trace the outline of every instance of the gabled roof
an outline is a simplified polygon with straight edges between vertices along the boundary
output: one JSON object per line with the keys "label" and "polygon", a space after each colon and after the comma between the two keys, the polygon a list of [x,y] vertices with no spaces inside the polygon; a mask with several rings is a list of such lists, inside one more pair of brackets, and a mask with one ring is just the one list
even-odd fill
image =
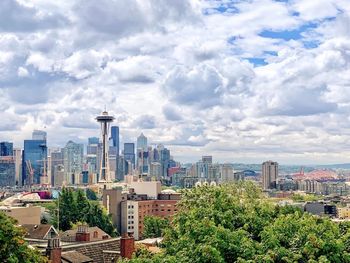
{"label": "gabled roof", "polygon": [[[89,227],[88,230],[90,234],[90,241],[96,241],[104,239],[101,237],[105,236],[109,238],[111,237],[101,229],[98,227]],[[65,242],[74,242],[75,240],[76,234],[78,230],[79,229],[70,229],[72,230],[68,230],[60,234],[61,240]],[[94,237],[93,233],[96,231],[98,233],[98,237]]]}
{"label": "gabled roof", "polygon": [[88,263],[93,262],[93,259],[78,252],[74,250],[73,251],[63,252],[61,256],[62,260],[63,263]]}
{"label": "gabled roof", "polygon": [[52,230],[58,235],[57,231],[55,229],[52,225],[46,224],[41,224],[37,225],[33,224],[24,224],[22,225],[21,225],[26,231],[27,232],[25,236],[25,238],[34,239],[45,239],[47,238],[47,234]]}

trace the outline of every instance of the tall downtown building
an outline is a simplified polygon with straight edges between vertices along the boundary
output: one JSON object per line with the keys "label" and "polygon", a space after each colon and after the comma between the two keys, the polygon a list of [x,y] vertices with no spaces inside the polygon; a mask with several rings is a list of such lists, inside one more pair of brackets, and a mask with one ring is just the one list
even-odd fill
{"label": "tall downtown building", "polygon": [[65,181],[69,184],[75,184],[79,183],[83,168],[83,144],[78,144],[73,142],[73,141],[69,141],[63,149],[64,169],[65,176],[64,181]]}
{"label": "tall downtown building", "polygon": [[271,161],[267,161],[262,164],[262,182],[263,190],[274,189],[276,189],[276,185],[278,174],[278,163],[276,162]]}
{"label": "tall downtown building", "polygon": [[141,132],[140,136],[137,137],[137,150],[140,149],[142,149],[142,151],[146,151],[148,147],[147,137],[142,133]]}
{"label": "tall downtown building", "polygon": [[112,146],[117,148],[116,152],[117,152],[118,155],[119,153],[119,143],[120,145],[119,136],[119,127],[117,126],[112,126],[111,129],[111,134]]}
{"label": "tall downtown building", "polygon": [[135,144],[133,143],[124,143],[124,150],[123,152],[125,161],[127,162],[130,161],[130,162],[134,167],[135,165]]}
{"label": "tall downtown building", "polygon": [[114,170],[114,179],[116,179],[120,180],[122,176],[120,176],[119,165],[119,156],[120,150],[119,131],[119,127],[117,126],[111,126],[111,135],[110,139],[111,141],[109,157],[110,159],[110,167],[114,169],[110,169],[113,170]]}
{"label": "tall downtown building", "polygon": [[24,140],[24,148],[22,156],[22,185],[40,184],[40,178],[45,175],[47,158],[47,144],[46,140]]}
{"label": "tall downtown building", "polygon": [[0,142],[0,156],[12,156],[13,154],[13,143],[9,142]]}

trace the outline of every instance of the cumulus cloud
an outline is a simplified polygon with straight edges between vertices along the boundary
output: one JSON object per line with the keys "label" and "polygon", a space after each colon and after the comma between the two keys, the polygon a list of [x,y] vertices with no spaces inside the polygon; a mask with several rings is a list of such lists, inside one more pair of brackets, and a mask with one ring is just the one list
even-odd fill
{"label": "cumulus cloud", "polygon": [[43,10],[39,10],[31,5],[30,4],[15,0],[2,0],[0,3],[0,31],[13,32],[24,32],[33,31],[41,29],[46,29],[58,27],[67,24],[67,20],[60,15],[55,13],[55,10],[51,10],[51,12],[43,12]]}
{"label": "cumulus cloud", "polygon": [[[350,46],[349,20],[350,8],[347,0],[291,1],[257,0],[251,1],[147,0],[73,1],[11,0],[3,0],[0,4],[0,102],[3,122],[0,126],[0,136],[7,140],[14,140],[19,147],[32,129],[46,127],[53,146],[62,146],[69,139],[82,142],[88,137],[99,135],[99,130],[94,118],[105,107],[116,116],[115,124],[120,126],[122,140],[132,140],[145,128],[151,142],[167,144],[173,151],[173,155],[181,161],[194,161],[204,154],[213,154],[218,160],[233,161],[261,161],[267,157],[285,162],[297,162],[350,161],[348,151],[344,145],[350,138],[349,128]],[[12,119],[18,119],[21,125],[13,125]]]}
{"label": "cumulus cloud", "polygon": [[164,83],[164,89],[170,100],[180,104],[196,106],[203,108],[209,107],[220,104],[221,98],[223,91],[223,82],[222,78],[214,68],[205,64],[201,64],[188,69],[178,66],[173,69],[167,76]]}
{"label": "cumulus cloud", "polygon": [[154,116],[148,115],[141,115],[133,122],[133,126],[134,126],[141,129],[154,129],[156,126],[156,121]]}

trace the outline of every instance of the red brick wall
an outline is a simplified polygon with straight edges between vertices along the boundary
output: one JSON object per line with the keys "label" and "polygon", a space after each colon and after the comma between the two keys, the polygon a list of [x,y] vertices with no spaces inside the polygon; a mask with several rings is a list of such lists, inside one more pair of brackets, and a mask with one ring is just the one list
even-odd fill
{"label": "red brick wall", "polygon": [[120,251],[121,255],[123,258],[127,258],[131,259],[133,253],[135,249],[134,248],[134,238],[132,237],[122,237],[120,242]]}
{"label": "red brick wall", "polygon": [[61,250],[63,249],[59,248],[55,248],[50,250],[49,249],[48,254],[49,262],[54,263],[61,263]]}
{"label": "red brick wall", "polygon": [[177,206],[178,200],[149,200],[145,201],[139,201],[138,203],[139,207],[138,211],[139,229],[139,238],[142,237],[142,234],[144,230],[144,217],[147,216],[158,216],[164,218],[171,218],[177,211]]}
{"label": "red brick wall", "polygon": [[85,242],[91,241],[90,240],[90,233],[76,233],[76,241]]}

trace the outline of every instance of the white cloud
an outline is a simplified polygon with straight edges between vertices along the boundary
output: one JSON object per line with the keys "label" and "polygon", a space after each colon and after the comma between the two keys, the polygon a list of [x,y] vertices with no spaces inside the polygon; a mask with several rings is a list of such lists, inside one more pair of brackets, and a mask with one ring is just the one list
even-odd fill
{"label": "white cloud", "polygon": [[[6,120],[0,128],[0,135],[3,139],[15,141],[19,147],[32,129],[46,127],[52,146],[63,145],[69,138],[81,142],[88,137],[100,133],[93,119],[105,106],[116,116],[116,124],[120,125],[122,140],[133,140],[145,128],[151,142],[169,144],[176,159],[193,161],[203,154],[213,154],[219,159],[229,161],[261,161],[267,157],[286,162],[346,162],[350,155],[344,144],[350,139],[349,115],[350,111],[349,91],[350,85],[350,35],[349,26],[350,8],[347,0],[301,1],[297,0],[283,1],[261,0],[247,1],[153,0],[53,1],[35,0],[27,1],[3,0],[0,5],[0,106]],[[278,37],[261,36],[264,31],[275,32]],[[21,125],[12,125],[10,119],[18,119]],[[290,40],[282,37],[287,34],[294,34]]]}

